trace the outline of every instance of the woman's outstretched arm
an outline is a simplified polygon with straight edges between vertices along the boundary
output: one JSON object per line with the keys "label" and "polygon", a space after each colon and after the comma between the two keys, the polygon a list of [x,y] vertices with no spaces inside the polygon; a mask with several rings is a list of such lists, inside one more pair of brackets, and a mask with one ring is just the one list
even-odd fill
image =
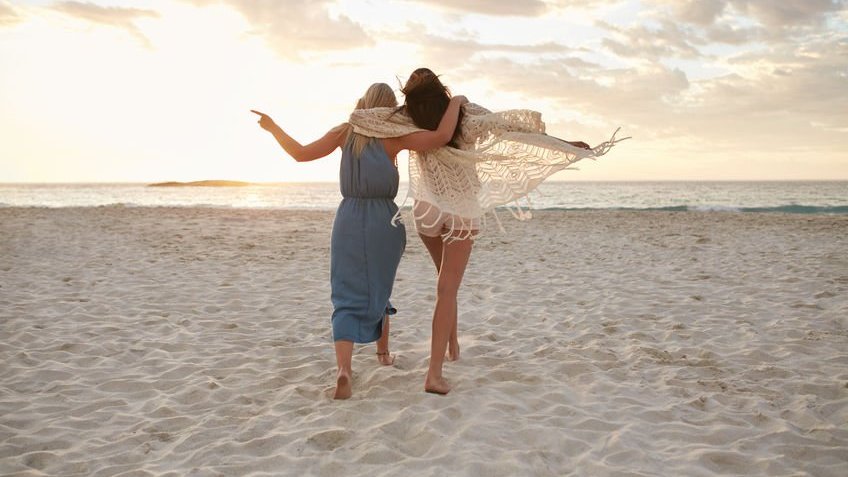
{"label": "woman's outstretched arm", "polygon": [[326,156],[333,152],[336,148],[341,146],[343,141],[346,136],[348,126],[346,123],[333,128],[318,140],[304,146],[290,136],[281,128],[276,124],[270,116],[255,110],[250,111],[260,116],[258,123],[262,128],[270,132],[285,151],[294,159],[299,162],[303,162],[315,160]]}
{"label": "woman's outstretched arm", "polygon": [[461,106],[469,102],[465,96],[460,95],[452,97],[447,109],[441,119],[438,128],[434,131],[421,131],[394,138],[384,139],[384,145],[390,157],[396,155],[399,151],[404,149],[420,151],[425,151],[441,147],[447,144],[451,139],[457,123]]}

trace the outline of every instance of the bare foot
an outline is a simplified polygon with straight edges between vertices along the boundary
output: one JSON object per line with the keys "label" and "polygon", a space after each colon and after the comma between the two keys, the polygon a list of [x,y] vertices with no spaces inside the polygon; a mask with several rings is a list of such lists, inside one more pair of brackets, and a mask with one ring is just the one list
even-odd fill
{"label": "bare foot", "polygon": [[430,393],[442,395],[446,395],[451,390],[450,386],[444,378],[431,379],[429,373],[425,381],[425,392]]}
{"label": "bare foot", "polygon": [[459,345],[458,340],[450,340],[448,348],[446,355],[448,361],[458,361],[460,357],[460,349]]}
{"label": "bare foot", "polygon": [[381,365],[388,366],[394,365],[395,356],[391,354],[387,351],[381,352],[379,351],[376,353],[378,361]]}
{"label": "bare foot", "polygon": [[337,385],[334,394],[333,398],[339,400],[347,399],[351,397],[352,393],[351,378],[349,372],[339,370],[337,378]]}

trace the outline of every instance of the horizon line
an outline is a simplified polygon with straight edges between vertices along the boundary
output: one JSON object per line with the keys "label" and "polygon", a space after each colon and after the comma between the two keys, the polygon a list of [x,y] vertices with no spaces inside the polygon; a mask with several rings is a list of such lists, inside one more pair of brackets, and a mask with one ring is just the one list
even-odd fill
{"label": "horizon line", "polygon": [[[235,182],[242,182],[249,185],[330,184],[337,184],[338,180],[314,181],[253,181],[233,179],[202,179],[187,181],[175,181],[171,180],[161,181],[140,181],[136,182],[126,181],[71,181],[67,182],[57,181],[44,181],[0,182],[0,186],[31,185],[147,185],[168,182],[181,182],[186,183],[208,181]],[[844,178],[776,179],[575,179],[557,179],[544,181],[544,183],[604,183],[665,182],[701,182],[783,182],[848,182],[848,177]],[[410,181],[400,181],[400,184],[408,184]]]}

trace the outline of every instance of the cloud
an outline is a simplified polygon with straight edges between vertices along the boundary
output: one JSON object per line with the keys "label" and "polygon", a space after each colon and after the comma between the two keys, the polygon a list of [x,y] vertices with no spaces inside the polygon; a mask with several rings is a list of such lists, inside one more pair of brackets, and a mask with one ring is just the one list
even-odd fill
{"label": "cloud", "polygon": [[848,41],[838,38],[824,38],[800,48],[787,47],[776,51],[740,53],[725,60],[732,73],[710,78],[692,80],[681,70],[656,63],[641,64],[637,67],[600,70],[589,73],[551,60],[540,60],[530,65],[504,58],[494,62],[473,62],[462,75],[489,78],[495,90],[520,94],[529,98],[543,98],[553,103],[558,111],[574,111],[589,117],[601,118],[611,126],[624,125],[627,132],[645,139],[672,140],[678,137],[695,137],[716,147],[739,148],[740,153],[754,150],[784,150],[797,146],[811,147],[815,144],[845,143],[848,120],[844,113],[848,108]]}
{"label": "cloud", "polygon": [[684,72],[657,64],[638,68],[610,69],[588,72],[556,60],[541,60],[530,64],[520,63],[505,58],[491,62],[477,62],[471,65],[475,74],[489,78],[497,90],[520,92],[527,96],[557,101],[569,108],[606,116],[632,115],[634,121],[650,116],[657,109],[670,108],[665,102],[688,89],[689,81]]}
{"label": "cloud", "polygon": [[[478,56],[496,54],[512,56],[519,55],[527,55],[531,56],[548,55],[558,56],[572,55],[581,50],[551,41],[533,44],[497,43],[485,43],[468,36],[459,38],[436,35],[428,33],[420,33],[426,29],[421,25],[410,25],[408,31],[392,37],[398,41],[409,42],[410,37],[415,39],[415,45],[420,47],[423,62],[427,64],[437,64],[444,68],[452,68],[459,67]],[[575,62],[582,62],[589,66],[590,62],[571,56],[563,61]],[[410,32],[417,31],[413,36]]]}
{"label": "cloud", "polygon": [[5,3],[0,3],[0,27],[12,25],[19,22],[20,18],[15,10],[9,5]]}
{"label": "cloud", "polygon": [[139,18],[155,18],[159,17],[157,12],[150,10],[132,8],[116,7],[104,7],[91,3],[86,3],[74,1],[63,1],[55,4],[51,7],[55,10],[68,15],[94,23],[111,26],[123,29],[129,32],[143,42],[147,46],[151,45],[149,41],[141,32],[133,22],[135,20]]}
{"label": "cloud", "polygon": [[526,0],[522,1],[508,0],[408,0],[413,2],[437,7],[438,8],[457,12],[507,16],[526,16],[533,17],[542,15],[548,10],[548,6],[542,0]]}
{"label": "cloud", "polygon": [[577,8],[590,8],[610,5],[623,2],[623,0],[526,0],[519,1],[513,0],[406,0],[406,1],[434,7],[443,10],[460,13],[467,13],[498,16],[508,16],[537,17],[542,16],[556,9],[571,10]]}
{"label": "cloud", "polygon": [[679,1],[674,5],[677,18],[681,20],[703,26],[711,25],[722,12],[726,4],[725,0],[686,0]]}
{"label": "cloud", "polygon": [[764,39],[767,35],[765,30],[760,27],[737,27],[725,24],[714,24],[707,27],[705,31],[705,37],[709,42],[720,43],[731,45],[739,45]]}
{"label": "cloud", "polygon": [[788,25],[819,23],[825,14],[837,11],[845,7],[846,2],[842,0],[783,0],[779,1],[769,0],[730,0],[729,3],[739,10],[748,13],[759,20],[767,27],[782,27]]}
{"label": "cloud", "polygon": [[333,18],[326,9],[332,2],[328,0],[315,0],[306,2],[298,0],[253,0],[249,1],[229,0],[183,0],[196,6],[203,6],[224,3],[242,14],[254,28],[255,33],[261,35],[276,52],[282,56],[290,58],[299,58],[305,52],[340,50],[370,46],[375,43],[360,24],[343,15]]}
{"label": "cloud", "polygon": [[694,43],[704,43],[701,38],[670,20],[663,19],[657,28],[652,28],[645,25],[640,25],[624,28],[598,21],[598,25],[613,33],[620,39],[602,38],[602,45],[620,57],[660,58],[667,57],[695,58],[702,55]]}
{"label": "cloud", "polygon": [[848,78],[848,39],[835,36],[808,41],[801,45],[788,44],[783,48],[776,48],[765,54],[743,53],[729,59],[729,64],[746,73],[747,82],[737,86],[736,92],[747,98],[748,109],[757,112],[787,113],[825,124],[832,124],[848,128],[848,117],[844,113],[848,108],[848,88],[845,83]]}
{"label": "cloud", "polygon": [[749,17],[765,27],[781,29],[803,25],[810,25],[819,24],[827,14],[840,11],[846,6],[846,0],[688,0],[659,0],[659,5],[670,5],[676,19],[703,26],[708,26],[716,22],[721,21],[724,14],[735,14]]}
{"label": "cloud", "polygon": [[608,51],[622,58],[656,61],[673,58],[692,59],[709,57],[705,52],[712,46],[721,45],[743,46],[752,42],[772,45],[790,42],[802,44],[820,33],[823,24],[829,19],[838,21],[848,0],[786,0],[778,2],[769,0],[655,0],[643,2],[641,11],[625,25],[599,21],[595,24],[610,33],[601,40],[601,45]]}

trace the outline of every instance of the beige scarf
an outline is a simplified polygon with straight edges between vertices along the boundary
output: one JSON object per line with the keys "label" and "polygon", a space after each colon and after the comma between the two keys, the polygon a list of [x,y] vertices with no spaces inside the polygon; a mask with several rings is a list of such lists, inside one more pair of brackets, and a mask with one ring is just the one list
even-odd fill
{"label": "beige scarf", "polygon": [[[500,228],[500,222],[494,212],[496,207],[507,206],[516,218],[525,219],[530,218],[528,194],[553,173],[566,169],[583,158],[595,159],[607,153],[616,143],[628,138],[616,139],[614,132],[610,139],[589,150],[576,147],[562,140],[545,134],[545,126],[540,113],[528,110],[511,110],[494,113],[476,104],[470,103],[463,106],[464,115],[460,129],[459,148],[444,147],[424,152],[410,151],[408,200],[411,196],[417,204],[428,204],[426,209],[414,208],[416,220],[430,214],[432,207],[449,216],[448,231],[444,236],[458,238],[474,238],[486,227],[486,217],[492,215]],[[375,138],[397,137],[419,131],[405,111],[392,108],[357,109],[352,113],[349,121],[356,133]]]}

